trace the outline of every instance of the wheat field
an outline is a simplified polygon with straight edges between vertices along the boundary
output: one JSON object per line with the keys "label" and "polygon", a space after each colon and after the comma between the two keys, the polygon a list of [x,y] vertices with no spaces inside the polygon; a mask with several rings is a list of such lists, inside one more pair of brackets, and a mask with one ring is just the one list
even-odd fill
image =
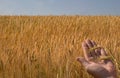
{"label": "wheat field", "polygon": [[107,48],[111,51],[117,62],[119,62],[120,58],[120,17],[118,16],[0,16],[0,78],[92,78],[81,65],[76,61],[76,57],[83,56],[83,52],[81,47],[81,43],[86,39],[90,39],[94,40],[100,45]]}

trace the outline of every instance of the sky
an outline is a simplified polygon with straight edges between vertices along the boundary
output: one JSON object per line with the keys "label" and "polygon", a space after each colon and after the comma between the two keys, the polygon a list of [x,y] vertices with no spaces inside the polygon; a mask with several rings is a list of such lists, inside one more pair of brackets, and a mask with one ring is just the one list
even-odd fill
{"label": "sky", "polygon": [[0,15],[120,15],[120,0],[0,0]]}

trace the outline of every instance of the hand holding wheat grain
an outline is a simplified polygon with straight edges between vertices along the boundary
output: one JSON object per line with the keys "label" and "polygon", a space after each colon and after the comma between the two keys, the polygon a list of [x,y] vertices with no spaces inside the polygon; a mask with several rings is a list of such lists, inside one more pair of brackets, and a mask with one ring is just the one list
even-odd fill
{"label": "hand holding wheat grain", "polygon": [[86,68],[87,72],[93,76],[95,77],[93,78],[117,78],[116,73],[115,66],[113,62],[112,63],[111,59],[104,59],[95,61],[94,59],[96,59],[102,57],[107,57],[107,54],[105,50],[103,49],[105,48],[99,47],[95,49],[90,50],[90,49],[95,47],[98,46],[94,41],[90,40],[86,40],[86,41],[82,43],[82,47],[84,52],[84,58],[82,57],[77,58],[77,59],[81,64],[82,62],[82,65]]}

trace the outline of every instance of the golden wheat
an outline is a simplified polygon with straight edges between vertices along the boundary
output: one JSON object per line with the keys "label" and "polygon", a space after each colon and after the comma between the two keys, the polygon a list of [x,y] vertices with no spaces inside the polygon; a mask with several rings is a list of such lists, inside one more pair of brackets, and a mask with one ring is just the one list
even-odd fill
{"label": "golden wheat", "polygon": [[118,16],[0,16],[0,78],[92,78],[91,76],[87,74],[86,70],[76,61],[76,57],[81,56],[83,55],[81,45],[82,41],[88,38],[94,40],[104,47],[108,48],[116,60],[116,62],[119,62],[120,58],[120,52],[119,54],[120,48],[120,31],[119,33],[120,25],[120,17]]}

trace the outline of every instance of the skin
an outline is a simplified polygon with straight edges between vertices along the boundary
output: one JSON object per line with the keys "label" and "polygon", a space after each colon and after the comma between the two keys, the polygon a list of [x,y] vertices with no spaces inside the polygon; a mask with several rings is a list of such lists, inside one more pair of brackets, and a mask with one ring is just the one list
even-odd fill
{"label": "skin", "polygon": [[100,60],[96,61],[92,59],[100,58],[102,56],[107,56],[107,54],[103,47],[100,47],[94,50],[93,49],[90,53],[90,48],[92,48],[98,46],[94,41],[90,40],[85,40],[82,44],[83,51],[84,53],[84,57],[78,57],[77,60],[79,62],[84,66],[88,73],[94,77],[95,78],[117,78],[115,65],[114,64],[110,59]]}

